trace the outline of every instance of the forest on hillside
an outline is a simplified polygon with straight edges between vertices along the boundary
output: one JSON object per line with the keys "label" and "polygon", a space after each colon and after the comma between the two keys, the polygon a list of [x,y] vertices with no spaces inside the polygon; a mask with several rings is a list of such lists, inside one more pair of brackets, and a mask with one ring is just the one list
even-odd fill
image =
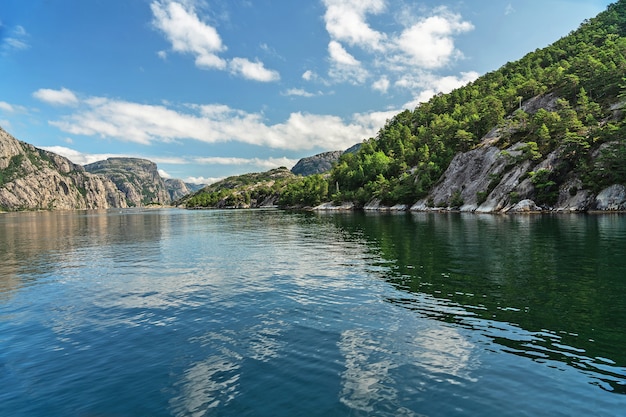
{"label": "forest on hillside", "polygon": [[[376,137],[365,140],[357,152],[345,152],[327,175],[288,178],[273,187],[280,195],[278,202],[280,206],[313,206],[325,201],[353,202],[359,207],[374,199],[386,205],[411,204],[427,195],[440,178],[455,155],[479,147],[485,135],[496,129],[495,141],[489,144],[503,150],[516,143],[521,144],[521,156],[511,157],[511,166],[525,160],[538,161],[555,150],[559,152],[559,165],[531,173],[540,204],[551,205],[559,185],[573,172],[582,179],[584,187],[596,191],[610,184],[626,184],[626,126],[621,108],[626,101],[626,0],[619,0],[596,17],[583,22],[579,28],[550,46],[533,52],[447,94],[438,94],[412,111],[406,110],[396,115],[380,129]],[[552,96],[548,106],[530,109],[526,104],[533,98]]]}

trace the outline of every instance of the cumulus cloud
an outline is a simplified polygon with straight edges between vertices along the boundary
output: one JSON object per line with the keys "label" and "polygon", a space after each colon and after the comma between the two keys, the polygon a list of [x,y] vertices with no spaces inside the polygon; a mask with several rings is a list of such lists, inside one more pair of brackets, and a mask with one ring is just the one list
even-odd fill
{"label": "cumulus cloud", "polygon": [[280,79],[279,73],[273,70],[266,69],[262,63],[258,61],[254,62],[244,58],[233,58],[230,63],[231,73],[243,76],[244,78],[257,81],[266,82],[276,81]]}
{"label": "cumulus cloud", "polygon": [[382,93],[386,93],[388,90],[390,85],[390,81],[389,80],[386,76],[383,76],[380,78],[372,84],[372,89],[373,89]]}
{"label": "cumulus cloud", "polygon": [[[455,37],[473,30],[473,25],[458,14],[453,13],[444,7],[434,8],[430,13],[417,15],[408,7],[399,11],[397,5],[392,9],[387,8],[386,0],[324,0],[326,11],[324,17],[327,31],[331,39],[328,49],[330,66],[328,72],[330,79],[334,82],[350,82],[354,84],[363,84],[372,78],[377,79],[370,86],[375,90],[384,93],[393,87],[407,88],[402,80],[417,72],[424,73],[428,70],[431,74],[448,66],[464,55],[455,47]],[[392,12],[402,16],[396,27],[387,27],[387,31],[378,30],[370,23],[371,17]],[[425,86],[423,82],[419,89],[432,89],[436,86]]]}
{"label": "cumulus cloud", "polygon": [[404,61],[408,64],[423,68],[439,68],[448,64],[450,60],[461,54],[455,49],[453,35],[473,30],[471,23],[463,21],[459,15],[449,13],[444,10],[441,14],[423,19],[403,31],[395,41],[395,45],[400,53],[391,59]]}
{"label": "cumulus cloud", "polygon": [[343,41],[352,46],[358,46],[366,49],[379,50],[383,48],[382,43],[385,39],[386,35],[371,28],[366,20],[367,14],[377,14],[381,12],[385,9],[385,4],[384,0],[324,0],[326,11],[324,17],[326,28],[332,39]]}
{"label": "cumulus cloud", "polygon": [[70,90],[65,88],[61,88],[60,90],[48,89],[39,89],[33,93],[33,97],[48,104],[64,106],[69,105],[76,105],[79,101],[76,95]]}
{"label": "cumulus cloud", "polygon": [[171,142],[183,140],[192,140],[208,143],[238,142],[247,144],[288,150],[335,149],[344,149],[355,143],[373,136],[383,122],[366,114],[356,114],[347,120],[331,115],[322,115],[299,112],[294,112],[282,123],[268,124],[261,113],[251,113],[220,104],[173,106],[169,104],[151,105],[100,97],[90,97],[80,102],[75,110],[57,120],[48,121],[50,124],[69,134],[93,136],[148,145],[154,142]]}
{"label": "cumulus cloud", "polygon": [[182,53],[188,53],[195,56],[197,67],[224,69],[227,62],[216,54],[227,49],[223,44],[220,36],[215,28],[200,20],[193,8],[187,8],[181,3],[170,1],[161,2],[155,1],[150,6],[154,16],[153,25],[164,34],[171,44],[174,51]]}
{"label": "cumulus cloud", "polygon": [[426,73],[418,74],[414,76],[406,76],[396,82],[398,86],[412,90],[420,90],[411,102],[406,103],[404,107],[410,109],[414,108],[420,104],[427,101],[435,95],[441,93],[448,93],[469,83],[476,80],[481,74],[471,71],[469,72],[463,72],[458,76],[453,76],[437,77],[431,74]]}
{"label": "cumulus cloud", "polygon": [[346,51],[344,47],[337,41],[331,41],[328,46],[329,55],[331,63],[331,69],[329,70],[329,74],[333,79],[343,81],[349,81],[358,84],[363,83],[367,78],[369,74],[361,65],[359,61]]}
{"label": "cumulus cloud", "polygon": [[[160,0],[151,2],[151,8],[153,15],[152,25],[165,35],[166,39],[170,42],[173,51],[194,56],[197,68],[206,69],[227,70],[232,74],[251,80],[265,82],[279,81],[281,75],[276,71],[267,69],[264,64],[258,61],[252,61],[246,58],[236,57],[229,60],[219,55],[228,49],[223,43],[222,39],[215,27],[202,20],[198,15],[193,6],[193,2],[185,1]],[[166,51],[158,51],[158,56],[164,60],[167,56]],[[265,45],[264,49],[268,50],[269,46]]]}

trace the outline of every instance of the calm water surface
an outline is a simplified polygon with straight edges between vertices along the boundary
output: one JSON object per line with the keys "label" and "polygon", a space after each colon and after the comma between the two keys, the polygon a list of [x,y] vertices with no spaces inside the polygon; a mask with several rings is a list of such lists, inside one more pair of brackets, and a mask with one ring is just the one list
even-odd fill
{"label": "calm water surface", "polygon": [[512,216],[424,214],[383,215],[286,213],[278,211],[220,211],[130,210],[122,211],[0,214],[0,416],[463,416],[626,416],[626,216]]}

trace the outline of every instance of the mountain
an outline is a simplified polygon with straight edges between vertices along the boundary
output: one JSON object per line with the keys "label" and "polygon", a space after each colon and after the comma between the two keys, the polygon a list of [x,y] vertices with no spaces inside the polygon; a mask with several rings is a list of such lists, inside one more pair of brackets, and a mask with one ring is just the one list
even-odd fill
{"label": "mountain", "polygon": [[291,172],[297,175],[305,176],[324,173],[330,171],[332,167],[339,159],[344,152],[340,151],[331,151],[318,154],[313,156],[300,159],[291,170]]}
{"label": "mountain", "polygon": [[266,172],[252,173],[236,176],[232,176],[203,188],[174,202],[175,206],[190,208],[249,208],[270,207],[278,205],[280,197],[285,191],[287,186],[298,177],[285,167],[280,167]]}
{"label": "mountain", "polygon": [[126,199],[114,183],[105,178],[90,174],[80,166],[59,155],[36,148],[29,144],[19,141],[0,128],[0,211],[51,209],[87,209],[127,207]]}
{"label": "mountain", "polygon": [[139,207],[151,205],[168,205],[172,200],[180,198],[197,190],[201,187],[178,180],[163,180],[159,175],[156,164],[148,160],[136,158],[112,158],[84,166],[80,166],[57,154],[40,149],[16,139],[0,127],[0,211],[31,210],[59,210]]}
{"label": "mountain", "polygon": [[128,205],[132,207],[138,207],[152,205],[167,205],[171,202],[170,194],[167,190],[164,180],[160,176],[158,172],[157,165],[153,162],[145,159],[135,158],[108,158],[107,160],[95,162],[84,166],[84,169],[88,172],[102,176],[110,180],[124,193]]}
{"label": "mountain", "polygon": [[178,179],[164,179],[165,187],[169,194],[171,201],[175,201],[180,199],[187,195],[199,190],[205,186],[201,185],[186,183],[182,180]]}
{"label": "mountain", "polygon": [[448,94],[440,94],[411,111],[406,109],[388,121],[375,137],[365,141],[356,152],[343,154],[328,175],[330,195],[326,197],[337,203],[352,203],[357,207],[378,208],[395,206],[399,209],[428,210],[460,209],[465,211],[496,212],[536,210],[626,210],[626,32],[626,0],[619,0],[595,18],[587,20],[575,31],[546,48],[535,51]]}

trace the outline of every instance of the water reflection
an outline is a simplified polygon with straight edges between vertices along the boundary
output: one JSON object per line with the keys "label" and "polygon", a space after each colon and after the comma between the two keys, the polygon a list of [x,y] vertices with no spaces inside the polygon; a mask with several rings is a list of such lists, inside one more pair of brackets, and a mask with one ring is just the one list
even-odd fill
{"label": "water reflection", "polygon": [[[564,215],[560,216],[506,216],[416,213],[408,216],[365,215],[361,216],[333,216],[333,222],[348,233],[348,239],[365,240],[371,251],[387,260],[386,269],[380,273],[381,278],[419,297],[391,297],[390,301],[444,322],[458,324],[481,332],[505,347],[507,352],[541,361],[564,364],[593,374],[596,385],[615,393],[626,394],[626,352],[619,347],[626,345],[626,331],[620,318],[626,316],[626,300],[622,297],[626,289],[626,217],[613,215],[599,216]],[[427,294],[437,300],[436,306],[424,301],[420,294]]]}
{"label": "water reflection", "polygon": [[[0,216],[0,297],[7,297],[21,286],[33,284],[33,280],[62,275],[71,275],[72,271],[89,265],[91,261],[99,260],[103,255],[112,262],[124,263],[131,258],[137,265],[153,262],[158,259],[159,252],[157,243],[161,237],[162,223],[167,217],[162,216],[156,211],[152,213],[140,210],[116,211],[55,212],[9,213]],[[65,270],[59,271],[50,268],[62,264]],[[131,243],[135,250],[123,245]]]}
{"label": "water reflection", "polygon": [[[26,214],[13,222],[0,219],[0,228],[14,231],[0,235],[3,260],[16,259],[13,278],[2,281],[8,298],[0,303],[0,387],[0,415],[23,409],[21,416],[58,415],[262,415],[499,416],[519,410],[525,415],[593,414],[616,415],[626,396],[611,394],[623,392],[625,335],[620,318],[625,316],[623,271],[626,233],[619,217],[560,218],[439,215],[322,215],[248,211],[237,212],[129,211],[118,214],[73,213],[73,220],[50,213]],[[31,266],[45,260],[47,267]]]}

